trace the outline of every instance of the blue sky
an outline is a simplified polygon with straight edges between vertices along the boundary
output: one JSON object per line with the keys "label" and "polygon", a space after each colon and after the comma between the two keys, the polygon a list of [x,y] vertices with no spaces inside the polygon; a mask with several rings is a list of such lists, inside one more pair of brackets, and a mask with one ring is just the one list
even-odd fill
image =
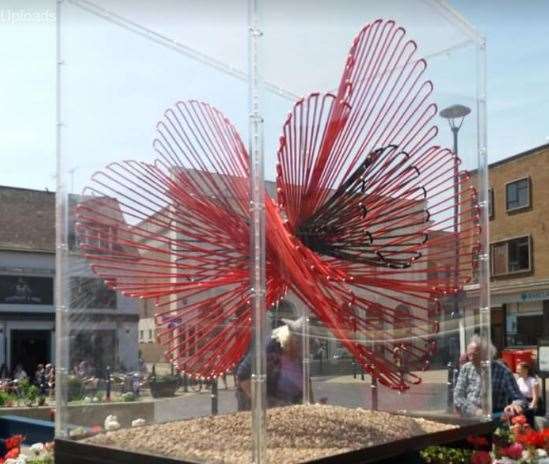
{"label": "blue sky", "polygon": [[[55,186],[55,35],[54,0],[0,0],[0,54],[4,68],[0,76],[0,160],[0,185],[53,190]],[[453,6],[488,38],[488,153],[491,162],[549,142],[549,6],[549,0],[450,0]],[[87,112],[86,108],[94,108],[96,94],[78,88],[80,104],[70,110],[79,117],[74,119],[75,126],[81,125],[79,134],[103,132],[105,145],[113,139],[119,148],[130,135],[144,147],[122,157],[149,157],[151,133],[143,130],[142,138],[132,134],[143,121],[139,116],[139,104],[143,103],[155,114],[172,99],[173,89],[158,84],[150,95],[140,95],[141,100],[127,103],[127,113],[119,128],[115,127],[116,113],[98,119],[98,109],[116,111],[105,102],[94,111]],[[128,95],[149,79],[156,79],[158,74],[182,72],[187,68],[183,64],[145,70],[142,81],[130,82],[120,80],[119,85],[129,91]],[[81,162],[74,165],[66,165],[65,170],[75,169],[76,183],[83,182],[94,163]],[[146,59],[140,60],[140,53],[134,52],[137,42],[124,53],[136,60],[128,69],[135,65],[146,68]],[[100,39],[102,32],[100,28],[90,26],[90,34]],[[203,99],[226,101],[226,96],[221,97],[214,92]],[[159,52],[152,50],[143,52],[144,56],[157,56]],[[79,72],[86,72],[83,60]],[[110,47],[106,40],[100,47]],[[235,122],[245,127],[245,120]],[[144,126],[154,128],[148,120]],[[193,82],[199,94],[199,83]],[[111,0],[122,5],[124,0]],[[114,158],[114,149],[107,157]],[[76,143],[69,138],[66,144]],[[105,5],[107,0],[97,0]],[[445,129],[442,121],[441,132]],[[465,125],[473,123],[466,120]]]}
{"label": "blue sky", "polygon": [[489,161],[491,162],[549,142],[549,20],[549,2],[544,0],[451,0],[452,5],[473,23],[487,38],[487,53],[488,83],[487,87],[488,109],[488,135]]}

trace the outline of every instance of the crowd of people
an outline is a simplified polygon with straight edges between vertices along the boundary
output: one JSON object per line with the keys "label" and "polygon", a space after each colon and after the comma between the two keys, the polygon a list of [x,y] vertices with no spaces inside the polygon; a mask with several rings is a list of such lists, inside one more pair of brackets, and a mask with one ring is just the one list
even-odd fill
{"label": "crowd of people", "polygon": [[4,390],[11,391],[16,391],[18,385],[21,381],[26,380],[30,383],[37,386],[41,395],[44,396],[53,396],[55,391],[55,379],[56,375],[55,370],[55,365],[51,363],[43,364],[41,363],[37,365],[36,369],[32,375],[28,374],[21,363],[17,363],[10,376],[6,366],[4,364],[0,369],[0,379]]}

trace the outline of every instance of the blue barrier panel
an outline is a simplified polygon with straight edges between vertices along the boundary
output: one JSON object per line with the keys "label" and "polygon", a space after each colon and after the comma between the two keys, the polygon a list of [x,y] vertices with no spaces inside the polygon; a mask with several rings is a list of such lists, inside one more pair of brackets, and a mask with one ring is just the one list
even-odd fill
{"label": "blue barrier panel", "polygon": [[25,436],[24,444],[32,444],[38,442],[48,442],[53,441],[55,434],[55,429],[54,422],[35,419],[18,416],[5,415],[7,416],[0,416],[0,437],[5,438],[17,434],[21,434]]}

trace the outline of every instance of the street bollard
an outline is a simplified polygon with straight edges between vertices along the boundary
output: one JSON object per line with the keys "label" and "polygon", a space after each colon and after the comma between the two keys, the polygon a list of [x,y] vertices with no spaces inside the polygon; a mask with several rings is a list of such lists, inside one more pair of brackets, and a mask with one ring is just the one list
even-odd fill
{"label": "street bollard", "polygon": [[[398,347],[397,346],[394,350],[395,362],[398,367],[399,372],[400,384],[404,384],[405,373],[405,369],[404,360],[403,358],[404,354],[402,348]],[[402,394],[402,390],[399,389],[399,394]]]}
{"label": "street bollard", "polygon": [[447,412],[452,414],[453,410],[453,400],[454,380],[454,375],[455,375],[453,363],[450,361],[447,365]]}
{"label": "street bollard", "polygon": [[371,375],[371,410],[377,411],[378,407],[378,396],[377,379],[372,375]]}
{"label": "street bollard", "polygon": [[106,397],[107,401],[110,401],[111,397],[111,386],[112,388],[111,381],[111,370],[110,366],[107,366],[106,369]]}
{"label": "street bollard", "polygon": [[212,415],[217,415],[218,413],[218,379],[216,378],[211,381],[211,410]]}

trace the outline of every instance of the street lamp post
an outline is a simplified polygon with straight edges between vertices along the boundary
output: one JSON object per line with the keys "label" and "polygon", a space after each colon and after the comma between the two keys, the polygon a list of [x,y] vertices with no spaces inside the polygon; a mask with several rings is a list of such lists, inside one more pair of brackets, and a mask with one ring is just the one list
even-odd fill
{"label": "street lamp post", "polygon": [[439,115],[443,118],[448,120],[451,129],[453,133],[454,152],[457,156],[458,152],[458,134],[461,127],[464,119],[472,111],[469,107],[462,105],[457,104],[446,108],[440,111]]}
{"label": "street lamp post", "polygon": [[[455,104],[440,111],[439,116],[448,120],[453,136],[453,150],[455,155],[453,176],[454,198],[454,215],[453,230],[455,239],[454,260],[455,271],[454,274],[454,288],[457,289],[459,282],[459,243],[458,239],[459,227],[459,178],[458,153],[458,137],[459,131],[463,123],[464,119],[471,111],[469,107],[459,104]],[[465,349],[465,331],[463,323],[463,318],[461,318],[459,324],[460,349],[460,353],[464,353]],[[457,295],[457,291],[454,297],[452,317],[457,317],[459,313]]]}

